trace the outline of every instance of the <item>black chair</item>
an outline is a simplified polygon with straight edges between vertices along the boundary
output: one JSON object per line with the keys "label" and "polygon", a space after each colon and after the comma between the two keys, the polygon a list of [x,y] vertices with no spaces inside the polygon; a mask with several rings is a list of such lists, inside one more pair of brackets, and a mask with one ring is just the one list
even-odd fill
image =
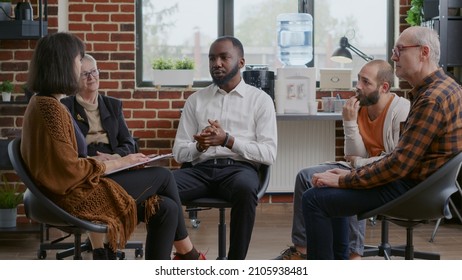
{"label": "black chair", "polygon": [[[422,252],[414,252],[413,239],[413,229],[418,225],[427,223],[432,220],[436,220],[442,218],[451,218],[451,214],[448,203],[450,196],[458,190],[457,176],[459,172],[462,161],[462,153],[458,154],[425,180],[396,199],[382,206],[358,215],[358,220],[365,219],[376,216],[382,220],[381,237],[381,243],[377,246],[365,246],[363,257],[374,256],[381,256],[388,260],[392,256],[399,256],[403,257],[407,260],[414,258],[440,260],[440,255],[436,253]],[[389,243],[388,236],[388,221],[406,228],[406,245],[396,247],[392,247]]]}
{"label": "black chair", "polygon": [[[203,197],[205,198],[200,198],[189,201],[183,201],[182,204],[186,206],[186,210],[189,214],[193,227],[197,228],[200,222],[197,218],[197,211],[208,210],[214,208],[219,208],[218,240],[218,260],[227,260],[226,253],[226,227],[225,210],[232,207],[231,203],[223,199],[212,197]],[[261,164],[259,170],[260,184],[260,188],[257,196],[260,200],[265,194],[269,184],[270,176],[270,167],[267,165]],[[182,166],[182,168],[188,168],[183,166]]]}
{"label": "black chair", "polygon": [[[8,150],[9,156],[14,169],[27,188],[24,194],[24,205],[27,217],[37,222],[41,223],[40,246],[37,255],[38,259],[43,259],[47,257],[46,250],[65,250],[60,252],[56,253],[56,259],[61,259],[73,255],[73,259],[82,259],[81,252],[92,250],[91,245],[89,241],[81,242],[81,235],[89,231],[103,233],[107,232],[107,227],[103,224],[98,224],[83,220],[71,215],[58,206],[44,195],[37,187],[31,177],[25,165],[20,152],[20,139],[17,138],[9,143]],[[68,235],[51,242],[45,242],[48,238],[48,227],[56,228],[64,232],[68,233]],[[143,253],[143,242],[128,242],[125,248],[130,249],[135,249],[135,257],[142,257]],[[74,235],[74,243],[60,242],[71,235]],[[125,253],[119,251],[117,255],[121,259],[125,258]]]}
{"label": "black chair", "polygon": [[[451,198],[449,200],[449,204],[461,223],[462,223],[462,216],[457,207]],[[433,242],[435,239],[436,234],[441,223],[443,219],[444,218],[439,218],[436,223],[434,229],[430,238],[429,242]],[[462,190],[458,184],[457,185],[459,194],[462,195]]]}

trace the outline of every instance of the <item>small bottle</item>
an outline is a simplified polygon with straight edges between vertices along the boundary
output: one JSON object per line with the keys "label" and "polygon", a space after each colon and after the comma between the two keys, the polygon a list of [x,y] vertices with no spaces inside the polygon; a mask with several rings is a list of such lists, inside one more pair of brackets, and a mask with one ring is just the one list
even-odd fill
{"label": "small bottle", "polygon": [[313,58],[313,19],[311,15],[306,13],[286,13],[278,15],[277,19],[278,25],[278,36],[279,60],[287,66],[302,66],[310,62]]}

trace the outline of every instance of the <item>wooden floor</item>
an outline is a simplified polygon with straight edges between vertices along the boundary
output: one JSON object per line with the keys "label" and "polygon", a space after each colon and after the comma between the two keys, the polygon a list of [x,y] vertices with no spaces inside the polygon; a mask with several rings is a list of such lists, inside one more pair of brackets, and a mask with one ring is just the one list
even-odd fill
{"label": "wooden floor", "polygon": [[[292,204],[280,203],[275,204],[261,203],[257,209],[257,218],[247,259],[254,260],[265,260],[274,258],[291,243],[290,237],[292,214]],[[433,243],[428,242],[434,227],[434,222],[415,229],[414,236],[415,250],[435,252],[440,253],[443,260],[462,260],[462,225],[454,224],[442,224]],[[37,259],[37,251],[39,244],[39,234],[10,234],[0,233],[0,259],[7,260],[14,260],[21,259],[30,260]],[[217,255],[217,232],[218,210],[213,209],[200,212],[199,217],[201,221],[199,228],[193,229],[187,219],[190,236],[196,247],[207,254],[208,259],[215,259]],[[404,244],[406,234],[404,229],[390,224],[390,245],[399,245]],[[368,223],[366,235],[366,244],[377,245],[380,240],[380,223],[373,226]],[[139,225],[132,240],[144,241],[145,235],[144,225]],[[126,259],[135,259],[134,250],[125,249]],[[60,232],[56,230],[51,230],[51,239],[60,236]],[[54,259],[56,251],[47,251],[48,259]],[[83,253],[83,259],[91,259],[91,253]],[[378,257],[370,257],[366,259],[382,259]],[[394,259],[403,259],[397,257]]]}

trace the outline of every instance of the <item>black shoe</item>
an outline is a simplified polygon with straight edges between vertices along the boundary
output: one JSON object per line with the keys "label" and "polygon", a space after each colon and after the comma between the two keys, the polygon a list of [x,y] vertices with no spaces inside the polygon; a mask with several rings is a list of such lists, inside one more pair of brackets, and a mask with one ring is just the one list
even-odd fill
{"label": "black shoe", "polygon": [[107,250],[103,248],[99,248],[97,249],[93,249],[93,260],[108,260],[108,256],[106,251]]}
{"label": "black shoe", "polygon": [[110,244],[104,244],[104,248],[106,251],[108,261],[109,260],[116,260],[117,258],[117,252],[114,252],[110,246],[108,245]]}

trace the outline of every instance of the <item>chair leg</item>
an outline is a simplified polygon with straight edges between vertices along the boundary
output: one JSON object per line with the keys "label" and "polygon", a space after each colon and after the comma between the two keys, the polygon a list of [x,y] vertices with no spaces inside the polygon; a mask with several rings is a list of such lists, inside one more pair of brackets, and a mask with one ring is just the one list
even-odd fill
{"label": "chair leg", "polygon": [[[462,223],[462,217],[459,211],[454,203],[450,197],[449,199],[449,203],[453,210],[456,214],[460,222]],[[429,242],[433,242],[436,235],[438,229],[441,223],[442,219],[441,217],[440,219],[438,219],[433,231],[430,239]]]}
{"label": "chair leg", "polygon": [[220,208],[219,211],[219,215],[218,236],[218,255],[217,259],[220,260],[225,260],[227,259],[226,254],[226,229],[225,212],[225,208]]}
{"label": "chair leg", "polygon": [[436,253],[426,252],[414,252],[413,239],[413,227],[407,227],[406,230],[407,239],[406,237],[405,256],[405,260],[412,260],[415,258],[419,259],[434,260],[438,260],[440,259],[440,255]]}
{"label": "chair leg", "polygon": [[391,245],[389,244],[388,231],[388,222],[386,219],[382,219],[381,226],[381,243],[377,246],[365,246],[363,257],[377,256],[381,256],[385,258],[386,260],[390,260],[391,255],[392,251]]}
{"label": "chair leg", "polygon": [[198,228],[200,223],[200,220],[198,219],[198,215],[197,211],[187,210],[186,211],[188,212],[188,216],[190,220],[191,224],[193,228]]}
{"label": "chair leg", "polygon": [[413,237],[413,228],[411,227],[407,227],[406,230],[406,240],[405,255],[405,259],[407,260],[411,260],[414,258],[414,254]]}
{"label": "chair leg", "polygon": [[439,218],[436,223],[434,228],[430,239],[429,242],[433,242],[435,237],[440,224],[442,220],[442,218]]}
{"label": "chair leg", "polygon": [[78,260],[82,259],[81,254],[81,234],[79,233],[75,233],[74,236],[74,260]]}
{"label": "chair leg", "polygon": [[57,246],[55,246],[59,244],[56,244],[52,247],[48,249],[65,249],[56,253],[56,259],[58,260],[62,260],[67,257],[71,256],[75,259],[79,259],[78,260],[82,259],[81,253],[91,251],[92,249],[90,241],[88,239],[84,242],[81,241],[81,233],[79,239],[78,244],[80,244],[78,251],[80,251],[80,253],[76,252],[76,242],[75,238],[77,238],[77,234],[75,234],[74,237],[74,242],[72,243],[62,243]]}

